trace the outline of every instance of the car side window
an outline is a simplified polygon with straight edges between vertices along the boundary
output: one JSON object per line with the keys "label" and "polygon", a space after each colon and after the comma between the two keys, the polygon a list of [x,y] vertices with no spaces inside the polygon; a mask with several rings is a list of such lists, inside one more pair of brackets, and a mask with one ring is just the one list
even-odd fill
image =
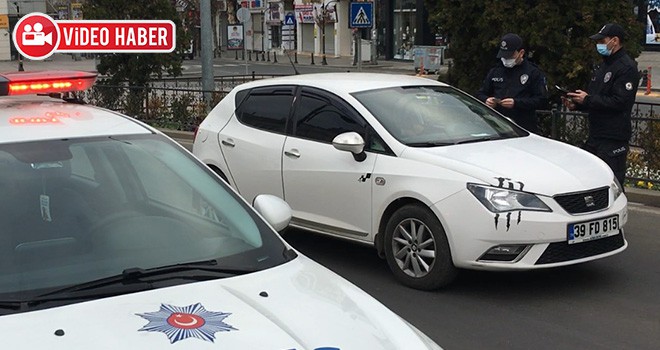
{"label": "car side window", "polygon": [[251,90],[249,96],[241,103],[236,112],[237,117],[240,122],[244,124],[258,129],[280,133],[284,133],[286,129],[286,123],[292,106],[294,95],[294,88],[287,86],[270,87],[258,88]]}
{"label": "car side window", "polygon": [[295,115],[295,128],[294,133],[298,137],[326,143],[331,143],[334,138],[338,135],[345,132],[356,132],[365,137],[365,122],[357,118],[328,96],[323,96],[312,91],[303,89],[300,96],[300,100],[296,108]]}

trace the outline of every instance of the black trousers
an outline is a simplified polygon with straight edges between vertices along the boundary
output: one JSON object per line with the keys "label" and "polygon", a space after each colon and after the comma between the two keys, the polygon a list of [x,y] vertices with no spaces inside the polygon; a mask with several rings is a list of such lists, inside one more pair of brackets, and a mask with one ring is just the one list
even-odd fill
{"label": "black trousers", "polygon": [[595,139],[589,138],[582,148],[602,159],[612,170],[615,176],[623,188],[627,167],[627,155],[629,150],[628,141],[604,139]]}

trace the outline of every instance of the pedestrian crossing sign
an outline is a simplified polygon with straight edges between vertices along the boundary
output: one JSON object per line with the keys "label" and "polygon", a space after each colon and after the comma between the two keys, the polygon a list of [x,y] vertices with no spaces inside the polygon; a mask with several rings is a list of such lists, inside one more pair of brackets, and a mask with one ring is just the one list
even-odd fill
{"label": "pedestrian crossing sign", "polygon": [[296,24],[296,22],[295,17],[293,13],[287,13],[284,20],[284,25],[295,26]]}
{"label": "pedestrian crossing sign", "polygon": [[350,28],[373,28],[373,2],[350,2]]}

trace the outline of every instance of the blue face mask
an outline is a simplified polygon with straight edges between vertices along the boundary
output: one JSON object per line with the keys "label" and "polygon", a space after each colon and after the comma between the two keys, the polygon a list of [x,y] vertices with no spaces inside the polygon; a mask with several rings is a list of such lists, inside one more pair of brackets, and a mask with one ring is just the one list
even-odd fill
{"label": "blue face mask", "polygon": [[609,49],[607,46],[612,39],[607,43],[603,44],[596,44],[596,48],[598,53],[603,56],[610,56],[612,52],[612,49]]}

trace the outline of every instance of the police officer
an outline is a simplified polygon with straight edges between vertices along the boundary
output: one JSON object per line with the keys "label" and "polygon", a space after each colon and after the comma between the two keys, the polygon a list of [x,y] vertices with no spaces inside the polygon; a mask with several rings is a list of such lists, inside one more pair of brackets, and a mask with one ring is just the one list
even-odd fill
{"label": "police officer", "polygon": [[510,32],[502,37],[499,51],[497,57],[502,61],[490,70],[477,94],[477,98],[484,102],[490,107],[495,109],[529,131],[538,133],[536,110],[543,108],[547,105],[547,91],[545,75],[537,66],[525,59],[525,51],[521,37]]}
{"label": "police officer", "polygon": [[588,111],[589,133],[584,149],[596,155],[609,165],[619,182],[623,184],[625,177],[628,146],[631,135],[631,111],[635,101],[639,80],[639,75],[636,62],[628,55],[622,47],[625,37],[625,32],[619,24],[610,23],[603,26],[599,32],[589,37],[597,42],[596,49],[603,59],[602,65],[595,71],[586,91],[578,90],[567,94],[567,98],[563,99],[565,106],[572,110]]}

